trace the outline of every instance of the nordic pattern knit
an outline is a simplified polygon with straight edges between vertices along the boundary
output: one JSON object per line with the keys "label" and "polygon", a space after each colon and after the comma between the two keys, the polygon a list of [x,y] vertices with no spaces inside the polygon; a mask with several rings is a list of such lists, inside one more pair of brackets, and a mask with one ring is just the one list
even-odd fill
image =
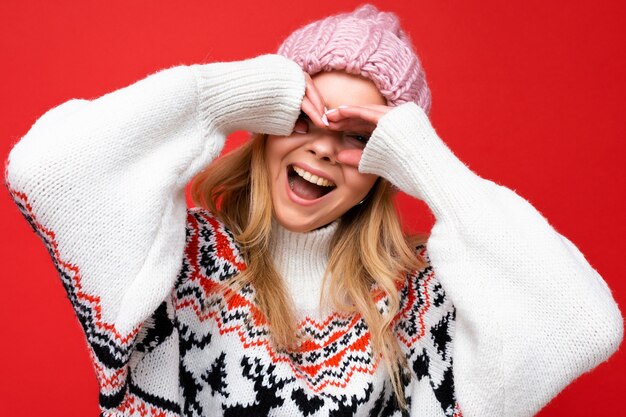
{"label": "nordic pattern knit", "polygon": [[[237,129],[288,136],[299,113],[305,85],[301,68],[279,55],[266,55],[244,61],[173,67],[95,100],[71,100],[45,113],[11,151],[5,167],[6,186],[22,213],[46,245],[86,335],[100,389],[101,416],[294,416],[401,415],[394,405],[390,382],[379,357],[372,357],[369,330],[360,316],[303,314],[297,330],[311,338],[295,352],[276,352],[268,342],[268,323],[254,303],[254,288],[247,286],[226,303],[223,296],[223,281],[246,267],[231,232],[212,214],[201,208],[186,209],[184,191],[186,183],[221,152],[227,135]],[[411,366],[411,375],[405,375],[404,390],[414,416],[532,416],[573,380],[609,358],[623,338],[623,318],[608,286],[576,247],[549,224],[532,205],[508,188],[477,176],[459,161],[435,132],[423,111],[413,103],[405,103],[384,114],[365,148],[358,170],[383,176],[405,192],[426,202],[437,218],[427,243],[415,250],[428,261],[425,269],[408,274],[401,288],[402,304],[393,328]],[[337,228],[335,222],[322,229],[290,238],[324,242]],[[385,310],[385,294],[371,288],[380,308]],[[287,271],[291,262],[305,262],[274,255]],[[290,287],[296,303],[310,296]],[[298,284],[300,277],[290,276],[287,281]]]}

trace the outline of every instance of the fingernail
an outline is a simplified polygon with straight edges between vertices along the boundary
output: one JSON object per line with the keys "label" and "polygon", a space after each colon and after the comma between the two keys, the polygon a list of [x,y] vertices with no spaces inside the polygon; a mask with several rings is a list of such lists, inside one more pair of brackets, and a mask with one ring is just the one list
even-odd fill
{"label": "fingernail", "polygon": [[294,129],[295,132],[301,134],[306,134],[307,132],[302,130]]}
{"label": "fingernail", "polygon": [[329,126],[329,122],[325,113],[321,118],[323,123],[327,126]]}
{"label": "fingernail", "polygon": [[329,109],[331,110],[326,110],[325,114],[330,114],[337,111],[337,109]]}
{"label": "fingernail", "polygon": [[346,108],[349,106],[345,105],[342,105],[338,106],[338,108]]}

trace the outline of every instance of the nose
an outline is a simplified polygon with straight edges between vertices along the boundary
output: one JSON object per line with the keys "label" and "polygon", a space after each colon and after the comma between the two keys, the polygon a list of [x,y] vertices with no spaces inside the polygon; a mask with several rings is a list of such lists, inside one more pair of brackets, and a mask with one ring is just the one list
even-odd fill
{"label": "nose", "polygon": [[337,155],[340,150],[341,143],[340,140],[341,132],[325,131],[321,131],[311,137],[311,139],[307,145],[307,151],[314,155],[315,157],[329,162],[333,164],[337,164]]}

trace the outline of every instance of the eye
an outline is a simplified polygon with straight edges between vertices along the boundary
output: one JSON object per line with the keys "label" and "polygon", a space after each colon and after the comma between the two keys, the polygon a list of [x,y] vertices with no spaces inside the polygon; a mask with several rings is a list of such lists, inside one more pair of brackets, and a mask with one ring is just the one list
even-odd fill
{"label": "eye", "polygon": [[352,133],[348,133],[347,136],[354,139],[355,140],[364,144],[366,144],[367,143],[369,139],[369,135],[364,134]]}
{"label": "eye", "polygon": [[300,133],[304,133],[308,132],[310,119],[302,110],[300,113],[294,127],[294,132]]}
{"label": "eye", "polygon": [[303,111],[301,111],[299,116],[298,119],[301,120],[302,120],[308,123],[310,120],[309,116]]}

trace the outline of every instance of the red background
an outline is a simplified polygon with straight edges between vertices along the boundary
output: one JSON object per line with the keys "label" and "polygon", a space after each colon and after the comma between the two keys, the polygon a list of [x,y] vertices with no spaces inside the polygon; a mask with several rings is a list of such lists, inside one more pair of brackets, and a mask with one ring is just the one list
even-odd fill
{"label": "red background", "polygon": [[[528,200],[560,231],[578,246],[611,287],[620,306],[626,305],[623,271],[626,200],[624,196],[624,102],[626,66],[624,18],[626,5],[624,1],[512,2],[485,0],[479,2],[371,1],[380,8],[397,12],[422,59],[433,94],[432,123],[451,149],[478,174],[509,187]],[[113,0],[105,2],[33,1],[3,1],[0,5],[1,98],[0,153],[4,160],[10,148],[46,110],[72,97],[93,98],[129,84],[161,68],[181,64],[242,59],[275,51],[282,40],[300,25],[333,13],[352,10],[360,2],[335,0],[295,6],[292,1],[242,2]],[[97,385],[80,328],[45,248],[4,191],[0,195],[3,268],[1,314],[3,326],[0,360],[0,402],[2,415],[97,416]],[[622,403],[626,357],[623,349],[604,364],[577,379],[538,415],[545,416],[626,415]],[[398,201],[409,230],[429,230],[434,219],[423,203],[401,196]],[[240,132],[230,140],[227,150],[244,138]]]}

